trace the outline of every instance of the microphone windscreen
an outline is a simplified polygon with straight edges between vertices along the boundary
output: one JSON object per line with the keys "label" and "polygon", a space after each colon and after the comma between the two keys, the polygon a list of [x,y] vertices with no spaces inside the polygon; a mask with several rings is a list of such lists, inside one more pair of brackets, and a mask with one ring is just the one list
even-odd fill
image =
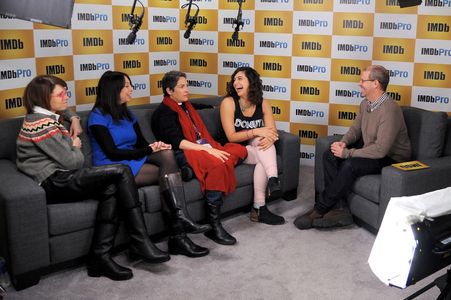
{"label": "microphone windscreen", "polygon": [[136,34],[135,32],[131,32],[126,39],[127,44],[131,45],[132,44],[133,44],[136,38]]}
{"label": "microphone windscreen", "polygon": [[238,39],[238,34],[239,36],[238,30],[235,30],[232,35],[232,39],[233,41],[237,41]]}
{"label": "microphone windscreen", "polygon": [[407,7],[416,6],[422,4],[422,0],[399,0],[399,4],[400,8],[403,8]]}
{"label": "microphone windscreen", "polygon": [[191,33],[191,29],[189,27],[184,34],[184,38],[187,39],[189,38]]}

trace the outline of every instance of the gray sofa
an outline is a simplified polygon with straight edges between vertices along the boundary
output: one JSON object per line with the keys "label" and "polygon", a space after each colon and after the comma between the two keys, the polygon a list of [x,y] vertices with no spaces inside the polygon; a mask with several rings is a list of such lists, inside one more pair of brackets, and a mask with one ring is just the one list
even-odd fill
{"label": "gray sofa", "polygon": [[[0,122],[0,205],[0,255],[6,258],[7,266],[15,288],[19,290],[37,284],[41,275],[61,268],[80,263],[88,252],[91,240],[97,204],[93,199],[67,204],[46,205],[44,190],[30,178],[18,171],[15,164],[16,154],[16,140],[23,118],[5,120]],[[279,140],[276,144],[281,185],[286,200],[296,199],[299,174],[298,164],[299,160],[299,138],[292,134],[281,131]],[[224,199],[223,214],[230,214],[243,210],[249,210],[253,196],[253,165],[240,165],[236,167],[237,190]],[[162,216],[159,191],[159,187],[156,185],[139,188],[139,195],[144,209],[147,228],[152,236],[164,237],[166,228]],[[194,220],[204,219],[204,202],[199,183],[196,179],[184,183],[185,193],[189,211]],[[220,132],[219,108],[220,98],[213,97],[191,101],[196,103],[213,104],[215,107],[199,111],[210,132],[215,138]],[[145,137],[150,141],[154,140],[150,125],[151,116],[157,104],[130,107],[137,117]],[[84,133],[82,139],[87,165],[90,165],[91,151],[88,138]],[[128,242],[122,225],[116,240],[117,247]],[[88,112],[81,112],[82,123],[85,128]]]}
{"label": "gray sofa", "polygon": [[[352,214],[370,230],[375,233],[379,228],[389,201],[391,197],[416,195],[451,186],[451,119],[443,112],[434,112],[412,107],[402,107],[402,108],[413,150],[412,160],[418,160],[430,166],[431,168],[412,171],[403,171],[391,166],[384,167],[380,175],[367,175],[358,178],[347,198],[348,204]],[[315,188],[316,196],[324,190],[324,179],[322,157],[324,152],[328,150],[331,142],[341,139],[340,135],[317,138],[315,156]]]}

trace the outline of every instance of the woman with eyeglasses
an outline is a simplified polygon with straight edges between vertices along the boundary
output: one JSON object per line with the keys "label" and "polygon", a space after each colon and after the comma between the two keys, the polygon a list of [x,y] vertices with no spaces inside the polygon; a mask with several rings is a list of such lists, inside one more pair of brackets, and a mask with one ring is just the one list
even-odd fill
{"label": "woman with eyeglasses", "polygon": [[111,71],[106,71],[99,80],[97,98],[88,120],[88,130],[93,151],[93,165],[116,164],[127,164],[131,169],[138,187],[159,184],[162,197],[162,205],[166,220],[170,229],[170,237],[168,241],[168,249],[170,254],[180,254],[190,257],[200,257],[208,254],[210,250],[195,244],[185,233],[200,233],[209,230],[210,226],[197,224],[191,219],[186,208],[182,177],[170,145],[159,141],[150,143],[144,138],[136,117],[126,106],[132,99],[133,86],[130,78],[126,73]]}
{"label": "woman with eyeglasses", "polygon": [[129,257],[138,258],[150,263],[160,263],[170,259],[169,255],[156,247],[149,239],[145,225],[137,190],[131,170],[128,166],[118,164],[87,168],[83,168],[84,158],[81,150],[82,144],[80,138],[76,136],[72,136],[60,122],[58,112],[65,111],[68,105],[65,81],[55,76],[41,75],[34,78],[25,88],[23,99],[27,113],[24,119],[17,141],[17,166],[19,170],[33,178],[45,191],[48,204],[75,202],[85,199],[94,199],[98,201],[98,205],[93,237],[88,258],[87,267],[88,275],[92,277],[104,276],[114,280],[127,280],[133,277],[132,270],[116,263],[111,256],[111,251],[119,224],[119,215],[123,216],[130,238]]}

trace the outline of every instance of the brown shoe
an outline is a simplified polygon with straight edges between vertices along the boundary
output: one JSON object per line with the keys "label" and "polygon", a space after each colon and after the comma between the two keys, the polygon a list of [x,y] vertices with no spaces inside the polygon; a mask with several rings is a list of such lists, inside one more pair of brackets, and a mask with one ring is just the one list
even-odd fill
{"label": "brown shoe", "polygon": [[299,216],[295,219],[294,224],[297,228],[302,230],[304,229],[308,229],[312,228],[313,221],[323,218],[323,215],[319,213],[316,209],[313,209],[303,215]]}
{"label": "brown shoe", "polygon": [[351,214],[349,210],[347,209],[333,209],[324,215],[323,218],[314,220],[312,223],[312,227],[321,228],[325,228],[338,227],[347,226],[353,224],[353,219]]}

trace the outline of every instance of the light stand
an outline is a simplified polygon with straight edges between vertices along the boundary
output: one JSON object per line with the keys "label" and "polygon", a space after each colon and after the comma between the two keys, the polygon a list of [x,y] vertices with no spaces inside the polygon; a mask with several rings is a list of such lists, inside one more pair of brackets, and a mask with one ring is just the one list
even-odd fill
{"label": "light stand", "polygon": [[[409,274],[407,285],[411,285],[450,264],[451,264],[451,215],[437,217],[432,221],[426,219],[422,222],[416,223],[412,225],[412,230],[417,241],[418,245],[415,250],[411,268]],[[447,273],[437,278],[432,282],[408,297],[404,300],[410,300],[415,298],[435,286],[439,287],[441,293],[437,299],[443,300],[446,299],[451,300],[451,269],[447,269]]]}
{"label": "light stand", "polygon": [[415,298],[424,293],[433,287],[436,286],[440,289],[441,292],[437,299],[438,300],[450,300],[451,298],[451,269],[448,269],[446,274],[443,275],[435,279],[435,280],[419,290],[412,294],[403,300],[410,300]]}

